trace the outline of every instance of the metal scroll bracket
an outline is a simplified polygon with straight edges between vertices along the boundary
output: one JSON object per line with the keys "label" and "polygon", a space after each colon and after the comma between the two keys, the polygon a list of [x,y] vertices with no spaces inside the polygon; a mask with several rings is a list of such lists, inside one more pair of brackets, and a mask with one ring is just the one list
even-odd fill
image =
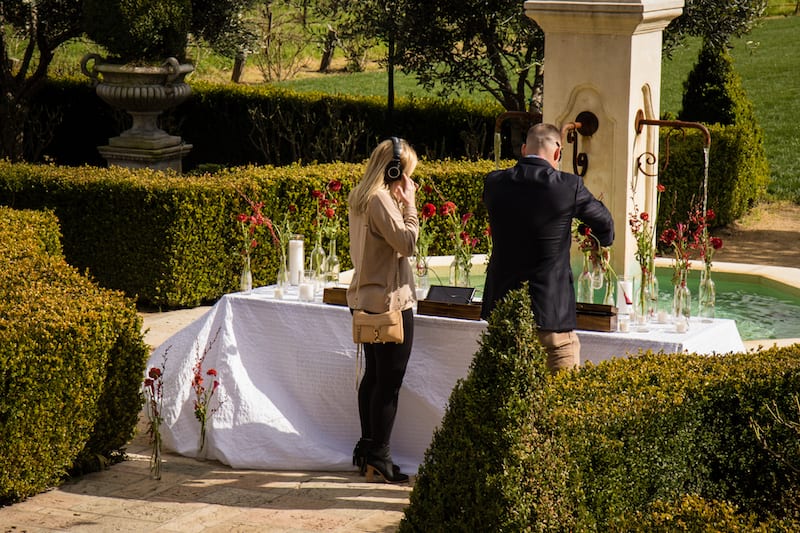
{"label": "metal scroll bracket", "polygon": [[582,177],[586,175],[589,163],[588,156],[585,152],[579,152],[578,141],[578,136],[591,137],[597,130],[599,126],[598,120],[595,114],[589,111],[583,111],[579,113],[574,122],[567,123],[562,128],[562,138],[566,138],[566,143],[573,145],[573,169],[574,173]]}

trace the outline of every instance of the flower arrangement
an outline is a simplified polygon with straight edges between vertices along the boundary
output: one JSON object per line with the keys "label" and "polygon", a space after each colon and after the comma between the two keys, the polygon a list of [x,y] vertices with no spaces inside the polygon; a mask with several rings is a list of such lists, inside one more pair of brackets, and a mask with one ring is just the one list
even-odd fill
{"label": "flower arrangement", "polygon": [[418,238],[416,244],[416,264],[417,274],[421,276],[426,274],[428,269],[428,262],[429,248],[432,243],[434,238],[434,234],[428,226],[431,219],[436,216],[437,210],[436,206],[429,202],[424,203],[420,212],[420,221]]}
{"label": "flower arrangement", "polygon": [[163,379],[169,347],[164,352],[162,363],[160,367],[151,367],[141,386],[145,401],[145,412],[148,419],[148,431],[151,447],[150,470],[152,478],[156,480],[161,480],[162,452],[162,438],[160,432],[160,427],[163,421],[162,413],[163,399]]}
{"label": "flower arrangement", "polygon": [[705,215],[700,208],[695,208],[690,215],[690,223],[695,226],[692,240],[691,247],[696,250],[703,261],[706,272],[710,271],[713,261],[714,252],[723,247],[723,240],[718,237],[714,237],[710,235],[708,227],[710,222],[714,220],[716,215],[713,209],[707,209]]}
{"label": "flower arrangement", "polygon": [[317,205],[316,224],[318,229],[320,240],[323,235],[329,239],[336,238],[340,225],[337,215],[337,210],[339,206],[339,200],[334,196],[342,190],[342,183],[338,180],[330,180],[325,188],[325,191],[316,189],[312,191],[312,197],[316,199]]}
{"label": "flower arrangement", "polygon": [[[592,233],[591,228],[579,220],[575,218],[572,223],[572,232],[574,241],[578,244],[578,248],[584,255],[586,259],[584,269],[591,265],[591,272],[584,271],[579,278],[577,301],[586,301],[590,303],[593,301],[593,291],[601,288],[605,285],[606,290],[602,302],[607,305],[614,305],[614,287],[616,283],[617,276],[610,263],[610,248],[601,246],[596,236]],[[626,303],[629,295],[625,295]]]}
{"label": "flower arrangement", "polygon": [[635,253],[635,257],[640,267],[643,276],[651,275],[654,271],[655,243],[656,220],[660,201],[660,196],[665,190],[664,185],[658,184],[657,189],[656,214],[652,215],[646,211],[639,211],[638,206],[634,205],[634,211],[629,214],[629,225],[637,244]]}
{"label": "flower arrangement", "polygon": [[688,224],[684,223],[679,223],[673,228],[667,228],[662,231],[659,241],[667,246],[672,248],[674,256],[673,267],[673,284],[676,285],[683,279],[685,284],[685,276],[691,265],[691,258],[690,233]]}
{"label": "flower arrangement", "polygon": [[451,276],[450,283],[455,286],[469,286],[469,279],[472,256],[475,248],[479,242],[479,238],[473,236],[470,232],[470,222],[473,218],[473,214],[469,211],[459,217],[457,206],[451,201],[445,201],[440,208],[441,215],[447,219],[449,228],[448,233],[454,244],[454,259],[451,269]]}
{"label": "flower arrangement", "polygon": [[[202,452],[205,446],[207,422],[210,417],[217,411],[224,401],[218,397],[217,405],[212,408],[210,407],[212,399],[220,384],[216,369],[210,368],[203,372],[203,363],[206,355],[219,334],[219,329],[217,332],[204,351],[202,355],[198,355],[192,370],[193,374],[193,378],[191,386],[195,395],[194,406],[193,408],[195,417],[200,422],[200,439],[198,453]],[[204,375],[212,380],[211,387],[204,386],[205,380]]]}

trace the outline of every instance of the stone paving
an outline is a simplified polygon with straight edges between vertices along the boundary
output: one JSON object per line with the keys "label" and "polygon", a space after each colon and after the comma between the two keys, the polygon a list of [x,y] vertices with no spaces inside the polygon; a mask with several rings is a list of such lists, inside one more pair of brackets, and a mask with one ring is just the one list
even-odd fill
{"label": "stone paving", "polygon": [[[145,434],[142,416],[136,435],[127,448],[128,460],[100,472],[87,475],[13,505],[0,508],[0,533],[79,532],[290,532],[396,532],[409,498],[412,486],[368,483],[356,472],[311,472],[236,470],[215,461],[200,461],[167,452],[160,481],[151,480],[149,466],[150,448]],[[172,334],[205,312],[207,307],[166,313],[144,314],[145,341],[155,349]]]}

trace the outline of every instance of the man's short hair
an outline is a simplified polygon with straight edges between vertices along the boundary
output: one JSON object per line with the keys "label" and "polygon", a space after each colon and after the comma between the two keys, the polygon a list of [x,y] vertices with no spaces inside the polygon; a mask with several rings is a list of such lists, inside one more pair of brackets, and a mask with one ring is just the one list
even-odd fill
{"label": "man's short hair", "polygon": [[528,130],[526,140],[527,149],[529,153],[539,152],[543,148],[548,147],[548,145],[555,146],[560,145],[561,139],[561,131],[555,125],[547,123],[540,123],[533,126]]}

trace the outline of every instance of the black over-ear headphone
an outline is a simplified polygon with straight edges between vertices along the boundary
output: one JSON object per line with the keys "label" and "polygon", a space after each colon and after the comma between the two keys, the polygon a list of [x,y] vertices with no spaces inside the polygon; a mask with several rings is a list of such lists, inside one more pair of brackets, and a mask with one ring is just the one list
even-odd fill
{"label": "black over-ear headphone", "polygon": [[403,172],[402,162],[400,158],[401,156],[402,146],[400,140],[396,137],[391,137],[393,148],[393,158],[387,165],[385,168],[384,181],[388,183],[394,181],[401,179]]}

